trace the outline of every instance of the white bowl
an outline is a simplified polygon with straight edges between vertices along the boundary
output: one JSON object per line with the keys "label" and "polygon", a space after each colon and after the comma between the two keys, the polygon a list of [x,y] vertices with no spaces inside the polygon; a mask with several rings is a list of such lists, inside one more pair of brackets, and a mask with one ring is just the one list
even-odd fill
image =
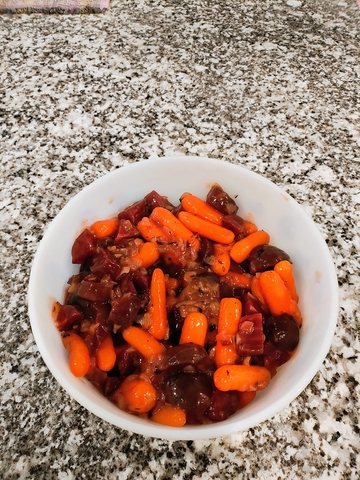
{"label": "white bowl", "polygon": [[[99,417],[123,429],[148,436],[174,440],[192,440],[219,437],[248,429],[270,418],[283,409],[300,394],[316,374],[329,350],[336,325],[338,310],[338,289],[335,269],[327,245],[313,222],[298,203],[270,181],[242,167],[223,161],[208,158],[178,156],[148,160],[125,166],[106,175],[86,187],[67,204],[49,226],[40,244],[33,263],[28,293],[28,301],[32,330],[41,355],[51,372],[66,391],[84,407]],[[187,191],[204,198],[213,182],[219,183],[231,196],[236,197],[240,208],[238,213],[246,219],[254,220],[259,228],[266,230],[271,235],[271,243],[285,250],[293,260],[303,319],[300,343],[296,353],[279,371],[266,389],[258,394],[253,402],[223,422],[206,425],[177,428],[158,425],[122,411],[96,391],[87,380],[74,377],[69,370],[67,354],[62,344],[60,335],[53,323],[51,311],[54,300],[63,302],[67,279],[79,269],[71,263],[71,247],[74,240],[81,231],[96,220],[116,215],[118,211],[133,202],[141,199],[153,189],[168,197],[176,205],[181,194]]]}

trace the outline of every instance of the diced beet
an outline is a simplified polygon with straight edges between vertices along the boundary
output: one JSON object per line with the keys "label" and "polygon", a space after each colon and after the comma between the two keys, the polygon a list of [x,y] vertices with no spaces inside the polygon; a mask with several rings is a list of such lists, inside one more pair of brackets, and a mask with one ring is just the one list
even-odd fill
{"label": "diced beet", "polygon": [[105,275],[109,275],[111,279],[116,279],[120,273],[122,268],[115,256],[107,250],[103,248],[98,247],[91,260],[90,267],[91,272],[100,278]]}
{"label": "diced beet", "polygon": [[114,242],[116,244],[120,244],[123,240],[131,238],[134,238],[139,236],[139,231],[135,225],[129,220],[125,219],[121,219],[119,223],[119,224],[116,236]]}
{"label": "diced beet", "polygon": [[268,359],[277,367],[278,367],[287,362],[291,357],[290,353],[276,346],[271,342],[269,341],[265,341],[263,355],[264,353],[264,366],[266,366],[266,359]]}
{"label": "diced beet", "polygon": [[137,291],[134,284],[133,279],[133,275],[132,273],[128,273],[121,276],[121,278],[119,284],[122,295],[128,294],[137,295]]}
{"label": "diced beet", "polygon": [[182,328],[184,323],[185,318],[181,316],[178,309],[174,307],[171,310],[168,314],[168,321],[170,333],[169,336],[169,340],[174,343],[178,344],[179,342],[180,337]]}
{"label": "diced beet", "polygon": [[263,326],[265,335],[267,339],[272,342],[275,346],[288,351],[291,351],[295,349],[299,342],[299,327],[295,319],[290,315],[285,313],[278,316],[272,316],[264,320],[264,324]]}
{"label": "diced beet", "polygon": [[206,198],[206,202],[219,211],[225,215],[231,215],[238,212],[238,207],[233,199],[217,184],[215,184],[208,193]]}
{"label": "diced beet", "polygon": [[248,289],[246,286],[232,285],[228,283],[222,278],[220,282],[220,298],[225,298],[234,297],[240,299],[247,291],[248,293]]}
{"label": "diced beet", "polygon": [[258,272],[262,272],[267,270],[271,270],[277,263],[283,260],[291,260],[288,254],[282,250],[272,245],[261,245],[254,248],[250,253],[248,258],[249,264],[249,269],[250,273],[254,275]]}
{"label": "diced beet", "polygon": [[82,312],[75,307],[71,305],[61,305],[58,312],[55,322],[55,326],[59,331],[63,331],[68,329],[78,322],[83,318]]}
{"label": "diced beet", "polygon": [[167,377],[161,386],[166,402],[183,409],[186,413],[187,423],[195,423],[200,422],[207,409],[211,406],[213,385],[211,377],[205,373],[189,372],[178,372]]}
{"label": "diced beet", "polygon": [[108,376],[105,381],[104,386],[104,395],[107,396],[114,392],[119,386],[121,382],[121,380],[119,377],[113,376]]}
{"label": "diced beet", "polygon": [[237,411],[239,407],[239,392],[235,391],[226,391],[228,392],[221,391],[215,388],[213,391],[212,402],[209,408],[206,412],[206,416],[213,422],[217,422],[225,420]]}
{"label": "diced beet", "polygon": [[160,355],[156,365],[157,372],[163,372],[172,373],[183,370],[186,367],[192,366],[191,367],[200,372],[207,372],[215,370],[215,365],[213,361],[209,356],[203,347],[194,343],[186,343],[169,348]]}
{"label": "diced beet", "polygon": [[121,297],[114,298],[111,302],[111,309],[110,313],[108,317],[108,322],[113,325],[116,325],[119,329],[121,331],[131,326],[135,320],[138,314],[139,310],[141,306],[141,301],[138,296],[134,295],[129,292]]}
{"label": "diced beet", "polygon": [[145,198],[144,199],[131,205],[121,212],[118,215],[119,220],[128,220],[134,225],[136,225],[143,217],[148,216],[147,206],[147,202]]}
{"label": "diced beet", "polygon": [[148,293],[150,289],[151,280],[151,276],[150,275],[136,272],[133,277],[133,283],[136,289],[139,293]]}
{"label": "diced beet", "polygon": [[133,373],[140,368],[141,364],[141,357],[137,351],[132,347],[127,344],[115,347],[116,357],[116,364],[120,374],[123,377]]}
{"label": "diced beet", "polygon": [[72,257],[72,263],[77,264],[81,264],[90,256],[96,251],[96,237],[86,228],[76,239],[72,247],[71,253]]}
{"label": "diced beet", "polygon": [[262,325],[263,321],[263,316],[259,313],[243,316],[240,321],[239,330],[236,336],[236,342],[238,353],[241,355],[259,355],[263,354],[265,337],[263,333],[263,329]]}
{"label": "diced beet", "polygon": [[260,300],[249,292],[247,292],[242,295],[240,299],[242,304],[242,313],[245,317],[245,315],[249,315],[257,313],[261,313],[263,315],[267,315],[268,313],[267,307],[260,302]]}
{"label": "diced beet", "polygon": [[167,199],[167,197],[162,196],[155,191],[154,190],[145,196],[145,198],[147,206],[147,214],[149,215],[152,211],[154,208],[159,207],[165,208],[171,211],[174,209],[174,205]]}
{"label": "diced beet", "polygon": [[109,299],[114,283],[110,281],[104,277],[100,282],[84,280],[80,283],[77,293],[79,297],[92,302],[104,302]]}
{"label": "diced beet", "polygon": [[222,220],[222,226],[232,231],[235,235],[235,241],[237,241],[245,237],[246,235],[243,218],[236,214],[233,214],[229,215],[225,215]]}
{"label": "diced beet", "polygon": [[209,263],[214,257],[214,242],[204,237],[200,237],[200,248],[198,252],[198,256],[197,261],[201,263],[205,263],[209,264]]}

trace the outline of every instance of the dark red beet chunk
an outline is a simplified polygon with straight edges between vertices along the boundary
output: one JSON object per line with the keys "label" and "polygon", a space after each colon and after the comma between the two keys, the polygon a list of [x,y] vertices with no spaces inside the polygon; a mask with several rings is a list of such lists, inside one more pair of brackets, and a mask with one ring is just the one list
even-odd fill
{"label": "dark red beet chunk", "polygon": [[226,215],[223,217],[222,224],[223,227],[228,229],[232,231],[235,235],[235,241],[237,241],[245,237],[246,235],[243,218],[236,214],[231,214],[233,215]]}
{"label": "dark red beet chunk", "polygon": [[144,199],[131,205],[121,212],[118,215],[119,220],[128,220],[134,225],[136,225],[143,217],[148,216],[147,203],[146,199],[144,197]]}
{"label": "dark red beet chunk", "polygon": [[114,285],[114,282],[110,282],[107,278],[99,282],[84,280],[80,283],[77,293],[79,297],[92,302],[104,302],[109,299],[112,289]]}
{"label": "dark red beet chunk", "polygon": [[104,249],[105,248],[98,247],[92,258],[90,265],[90,269],[92,273],[101,278],[105,275],[109,275],[111,279],[116,279],[120,273],[122,267],[114,256],[109,251]]}
{"label": "dark red beet chunk", "polygon": [[81,264],[90,256],[96,251],[96,237],[86,228],[77,238],[73,244],[71,253],[72,257],[72,263],[77,264]]}
{"label": "dark red beet chunk", "polygon": [[181,371],[186,367],[191,366],[198,372],[211,372],[215,371],[215,365],[213,361],[209,356],[203,347],[194,343],[186,343],[166,349],[160,356],[156,366],[157,372],[162,372],[171,373]]}
{"label": "dark red beet chunk", "polygon": [[162,196],[155,191],[154,190],[147,194],[145,198],[147,207],[147,216],[151,213],[154,208],[159,207],[165,208],[170,210],[171,211],[175,208],[172,204],[166,197]]}
{"label": "dark red beet chunk", "polygon": [[81,312],[78,309],[71,305],[61,305],[55,321],[55,325],[58,330],[61,331],[69,329],[73,325],[81,320],[83,316]]}
{"label": "dark red beet chunk", "polygon": [[201,419],[211,404],[213,386],[211,377],[203,373],[180,372],[171,375],[167,377],[161,387],[165,397],[166,402],[179,407],[185,410],[188,423],[195,423]]}
{"label": "dark red beet chunk", "polygon": [[264,348],[264,343],[265,337],[263,333],[262,322],[263,316],[259,313],[243,316],[240,321],[239,330],[236,336],[236,342],[238,353],[241,355],[259,355],[263,354]]}
{"label": "dark red beet chunk", "polygon": [[206,198],[206,202],[219,211],[225,215],[231,215],[237,213],[238,207],[233,199],[216,183],[210,190]]}
{"label": "dark red beet chunk", "polygon": [[132,374],[140,368],[141,364],[141,358],[137,351],[132,347],[127,344],[119,346],[115,347],[116,355],[116,364],[118,369],[121,377],[129,376],[128,375]]}
{"label": "dark red beet chunk", "polygon": [[132,238],[139,236],[139,232],[137,228],[130,220],[122,219],[121,219],[119,223],[119,225],[116,236],[114,242],[116,244],[118,244],[127,239]]}
{"label": "dark red beet chunk", "polygon": [[273,269],[274,266],[279,262],[283,260],[291,260],[288,254],[282,250],[274,246],[270,245],[262,245],[254,248],[251,252],[248,258],[249,264],[249,269],[250,273],[254,275],[255,273]]}
{"label": "dark red beet chunk", "polygon": [[261,313],[263,315],[267,315],[268,313],[267,308],[260,301],[260,300],[249,292],[247,292],[242,295],[240,299],[242,304],[242,312],[243,316],[249,315],[257,313]]}
{"label": "dark red beet chunk", "polygon": [[108,317],[108,322],[113,325],[117,325],[121,331],[131,326],[135,320],[138,314],[139,310],[141,306],[141,301],[139,297],[130,293],[127,293],[121,297],[114,298],[111,302],[111,309],[110,313]]}
{"label": "dark red beet chunk", "polygon": [[285,314],[277,316],[272,316],[264,320],[264,332],[267,339],[275,345],[275,346],[288,351],[291,351],[295,349],[299,342],[299,327],[295,319],[291,315]]}
{"label": "dark red beet chunk", "polygon": [[264,345],[264,365],[266,368],[266,360],[268,359],[271,363],[277,367],[278,367],[285,363],[290,359],[291,355],[286,351],[278,347],[277,347],[269,341],[266,341]]}
{"label": "dark red beet chunk", "polygon": [[236,391],[232,391],[224,392],[214,388],[212,399],[212,403],[206,413],[206,415],[211,421],[216,422],[222,421],[228,418],[238,410],[239,406],[239,393]]}

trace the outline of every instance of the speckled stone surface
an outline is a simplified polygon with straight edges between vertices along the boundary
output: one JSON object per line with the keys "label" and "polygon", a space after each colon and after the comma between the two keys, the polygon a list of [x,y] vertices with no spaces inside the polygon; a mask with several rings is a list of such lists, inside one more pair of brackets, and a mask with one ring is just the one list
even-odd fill
{"label": "speckled stone surface", "polygon": [[[229,0],[219,1],[116,0],[105,14],[76,16],[42,15],[0,15],[0,219],[1,278],[0,355],[0,478],[9,479],[222,479],[344,479],[358,480],[360,476],[359,450],[359,335],[360,79],[360,12],[355,0]],[[27,289],[32,259],[47,225],[73,195],[90,182],[125,163],[176,153],[206,155],[241,164],[267,177],[292,195],[312,216],[328,244],[337,269],[340,288],[340,308],[338,324],[330,351],[315,379],[291,405],[275,417],[250,430],[215,440],[187,442],[170,442],[133,435],[111,426],[86,411],[66,394],[46,368],[34,342],[27,313]]]}

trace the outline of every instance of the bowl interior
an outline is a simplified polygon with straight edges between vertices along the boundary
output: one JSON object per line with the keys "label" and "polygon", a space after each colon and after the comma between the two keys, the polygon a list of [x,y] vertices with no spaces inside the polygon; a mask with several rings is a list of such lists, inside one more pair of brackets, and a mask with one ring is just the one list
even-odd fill
{"label": "bowl interior", "polygon": [[[293,199],[268,180],[242,167],[218,160],[196,157],[169,157],[140,162],[123,167],[104,176],[85,188],[68,203],[49,226],[40,244],[33,263],[28,294],[29,312],[33,333],[40,352],[49,369],[65,390],[82,405],[94,414],[115,425],[136,433],[173,440],[203,439],[226,435],[249,428],[271,417],[284,408],[301,393],[317,372],[329,349],[336,325],[338,309],[338,288],[334,266],[326,244],[318,230],[308,215]],[[176,205],[181,194],[187,191],[204,198],[213,182],[219,183],[231,196],[236,197],[240,215],[249,220],[255,221],[259,228],[266,230],[271,235],[271,243],[285,250],[290,256],[294,265],[300,304],[304,319],[298,351],[290,361],[282,367],[267,389],[260,393],[252,403],[224,422],[200,426],[186,426],[180,429],[162,426],[136,417],[120,410],[99,394],[87,380],[75,378],[69,371],[66,351],[62,345],[59,333],[54,326],[51,315],[53,300],[63,302],[67,279],[79,269],[71,263],[71,245],[83,228],[96,220],[113,216],[129,204],[142,198],[153,189],[166,196]]]}

